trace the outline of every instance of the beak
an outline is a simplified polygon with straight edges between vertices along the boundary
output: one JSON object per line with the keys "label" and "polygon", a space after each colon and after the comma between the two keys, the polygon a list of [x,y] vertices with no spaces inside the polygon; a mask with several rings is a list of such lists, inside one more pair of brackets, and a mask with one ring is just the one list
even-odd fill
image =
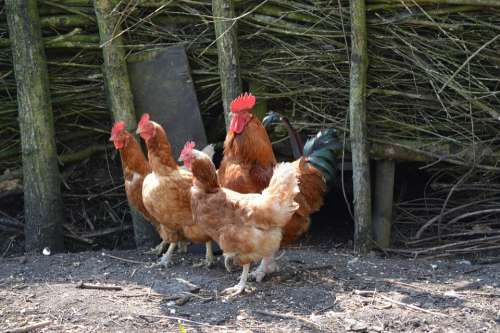
{"label": "beak", "polygon": [[270,125],[280,123],[282,119],[282,118],[278,113],[271,111],[272,112],[268,112],[262,121],[262,125],[267,129]]}
{"label": "beak", "polygon": [[115,139],[111,136],[109,139],[110,142],[113,142],[114,140]]}
{"label": "beak", "polygon": [[135,133],[138,134],[142,133],[141,132],[141,128],[139,127],[137,128]]}

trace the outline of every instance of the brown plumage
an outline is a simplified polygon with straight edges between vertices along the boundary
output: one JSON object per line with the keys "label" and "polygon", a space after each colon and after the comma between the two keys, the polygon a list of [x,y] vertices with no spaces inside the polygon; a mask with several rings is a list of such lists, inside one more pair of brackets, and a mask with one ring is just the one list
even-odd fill
{"label": "brown plumage", "polygon": [[[213,239],[218,242],[225,256],[244,266],[244,270],[240,283],[229,291],[235,295],[243,291],[248,273],[249,264],[264,257],[271,256],[279,247],[281,240],[281,229],[299,207],[294,199],[298,191],[297,179],[294,166],[289,163],[279,164],[274,170],[274,174],[268,186],[260,194],[256,193],[243,194],[221,187],[218,180],[215,167],[210,159],[203,153],[188,147],[183,151],[183,158],[186,166],[192,170],[195,181],[191,190],[191,204],[195,223],[204,227]],[[185,151],[191,149],[190,153]]]}
{"label": "brown plumage", "polygon": [[[245,117],[246,122],[239,134],[230,129],[224,143],[224,156],[218,171],[219,180],[223,187],[242,193],[260,193],[268,184],[272,176],[273,168],[277,163],[268,134],[259,119],[251,114],[253,106],[250,102],[247,107],[233,114],[233,118],[238,117]],[[289,244],[297,239],[308,230],[310,223],[309,215],[321,207],[326,186],[323,176],[315,167],[306,162],[305,158],[300,158],[293,163],[298,172],[300,192],[295,200],[299,203],[300,208],[283,228],[283,236],[282,245]]]}
{"label": "brown plumage", "polygon": [[146,209],[142,199],[142,187],[145,176],[151,172],[148,162],[139,144],[131,133],[126,130],[124,122],[118,122],[113,126],[112,135],[110,140],[114,142],[116,148],[120,153],[124,178],[124,185],[127,198],[130,204],[146,218],[155,228],[163,241],[168,241],[169,237],[169,230],[152,217]]}
{"label": "brown plumage", "polygon": [[211,264],[213,260],[210,244],[210,238],[205,230],[194,224],[191,212],[190,191],[193,180],[191,172],[179,167],[173,157],[171,147],[164,129],[158,124],[150,120],[147,114],[142,118],[137,131],[146,142],[149,163],[152,172],[145,177],[142,189],[143,202],[146,209],[159,223],[167,227],[170,232],[169,236],[170,248],[162,259],[162,263],[165,267],[170,261],[176,242],[186,239],[196,243],[207,243],[207,263]]}
{"label": "brown plumage", "polygon": [[[234,100],[231,106],[233,117],[224,145],[224,157],[218,172],[219,178],[222,186],[243,193],[260,192],[267,184],[272,175],[272,168],[276,163],[270,139],[262,123],[251,114],[256,98],[250,99],[251,95],[245,94]],[[308,157],[301,157],[292,163],[297,170],[300,192],[295,199],[300,207],[282,229],[282,236],[281,246],[286,245],[296,240],[308,230],[310,225],[310,215],[319,210],[323,203],[323,197],[326,191],[326,181],[321,171],[308,161]],[[262,264],[253,274],[259,282],[268,273],[276,269],[272,257],[263,260]]]}
{"label": "brown plumage", "polygon": [[283,229],[283,237],[281,245],[286,245],[294,242],[309,229],[310,223],[310,215],[320,209],[323,204],[323,197],[326,191],[326,184],[323,176],[319,170],[307,162],[305,158],[301,158],[293,162],[293,164],[297,170],[300,191],[295,199],[300,207],[285,226]]}
{"label": "brown plumage", "polygon": [[268,184],[272,176],[272,171],[276,161],[272,148],[270,140],[259,119],[250,114],[251,117],[242,133],[238,134],[229,130],[224,143],[224,156],[218,171],[218,175],[222,186],[241,193],[260,193]]}

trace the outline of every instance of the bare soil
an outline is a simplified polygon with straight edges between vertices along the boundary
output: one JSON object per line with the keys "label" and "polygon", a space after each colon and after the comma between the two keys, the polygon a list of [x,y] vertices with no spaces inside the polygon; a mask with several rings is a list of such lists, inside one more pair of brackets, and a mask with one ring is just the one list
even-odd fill
{"label": "bare soil", "polygon": [[[38,323],[43,327],[33,330],[41,332],[182,332],[178,322],[182,322],[186,332],[472,332],[500,332],[500,264],[476,265],[465,260],[433,261],[398,259],[387,259],[376,256],[358,257],[349,250],[310,247],[289,249],[280,260],[280,272],[273,274],[260,284],[253,282],[248,293],[232,299],[225,299],[219,295],[220,291],[237,283],[240,272],[226,273],[220,260],[217,266],[210,269],[192,265],[201,259],[201,254],[175,254],[175,265],[167,269],[150,266],[157,258],[135,251],[90,252],[37,256],[27,256],[0,259],[0,333]],[[80,288],[84,286],[119,287],[109,290]],[[132,260],[127,262],[110,256]]]}

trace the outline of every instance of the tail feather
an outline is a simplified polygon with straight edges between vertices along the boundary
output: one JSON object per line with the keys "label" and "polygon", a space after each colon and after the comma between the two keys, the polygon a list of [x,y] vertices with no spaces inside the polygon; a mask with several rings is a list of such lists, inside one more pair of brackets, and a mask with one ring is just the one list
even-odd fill
{"label": "tail feather", "polygon": [[323,175],[328,187],[332,184],[336,176],[337,169],[336,162],[336,152],[342,149],[342,145],[338,140],[335,129],[327,129],[322,131],[321,131],[314,137],[309,139],[304,146],[304,155],[309,163],[318,169]]}
{"label": "tail feather", "polygon": [[204,153],[211,159],[209,160],[213,160],[213,157],[215,153],[215,145],[213,144],[209,144],[201,150]]}
{"label": "tail feather", "polygon": [[292,216],[299,207],[298,203],[294,200],[296,196],[300,191],[298,184],[297,174],[296,169],[292,163],[280,163],[275,166],[269,185],[262,193],[262,200],[269,204],[269,208],[271,212],[273,219],[278,226],[283,226]]}

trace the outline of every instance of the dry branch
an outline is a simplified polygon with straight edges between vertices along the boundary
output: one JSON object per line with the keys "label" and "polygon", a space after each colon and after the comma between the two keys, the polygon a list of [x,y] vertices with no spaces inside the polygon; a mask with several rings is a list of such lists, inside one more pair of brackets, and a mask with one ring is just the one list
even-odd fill
{"label": "dry branch", "polygon": [[82,281],[81,281],[77,283],[75,287],[79,289],[90,289],[103,290],[118,291],[123,290],[123,288],[119,286],[98,285],[94,284],[89,284],[85,283]]}
{"label": "dry branch", "polygon": [[[429,1],[367,0],[368,55],[370,59],[367,82],[367,121],[371,157],[427,163],[425,170],[433,177],[417,202],[402,197],[395,207],[393,235],[398,236],[396,245],[406,248],[404,254],[415,255],[414,250],[483,237],[474,227],[497,230],[500,226],[494,213],[469,216],[443,228],[452,219],[468,213],[495,208],[494,203],[482,201],[500,194],[498,156],[500,145],[498,138],[498,66],[500,62],[497,49],[500,20],[495,8],[486,11],[485,6],[498,4],[496,0],[461,0],[433,2]],[[350,20],[348,1],[323,2],[320,7],[301,1],[274,0],[265,2],[253,1],[235,1],[235,14],[238,18],[239,66],[243,83],[257,84],[262,88],[257,94],[258,100],[265,100],[269,109],[286,113],[304,133],[312,134],[325,127],[336,127],[339,131],[349,133],[346,119],[349,102]],[[102,57],[95,25],[87,25],[85,21],[95,18],[93,2],[88,0],[65,0],[63,6],[54,6],[54,0],[41,7],[43,22],[50,22],[50,27],[42,29],[48,56],[58,151],[76,152],[82,149],[81,140],[88,146],[106,143],[111,121],[106,105],[101,69]],[[140,1],[115,12],[125,31],[122,36],[126,54],[182,43],[186,47],[202,112],[216,138],[223,130],[221,111],[222,95],[211,0],[175,1],[158,10],[166,1]],[[104,201],[108,200],[118,216],[126,216],[128,210],[118,176],[95,179],[96,172],[86,176],[83,171],[100,159],[65,167],[64,197],[79,235],[109,227],[102,215],[108,216]],[[20,144],[15,101],[16,91],[8,39],[0,39],[0,63],[2,67],[0,105],[0,173],[3,169],[20,170]],[[455,190],[447,205],[443,203],[454,182],[470,171],[470,177]],[[471,252],[500,244],[496,243],[452,248]],[[417,243],[414,235],[424,224],[443,214],[423,229]],[[108,151],[106,163],[113,169],[113,153]],[[79,23],[71,26],[56,16],[66,17]],[[430,256],[452,253],[436,250]],[[0,25],[3,35],[7,36],[6,24]],[[76,128],[83,136],[72,138]]]}
{"label": "dry branch", "polygon": [[22,333],[31,332],[35,330],[41,329],[48,326],[52,324],[52,321],[48,320],[37,323],[33,324],[32,324],[17,328],[13,328],[2,331],[4,333]]}

